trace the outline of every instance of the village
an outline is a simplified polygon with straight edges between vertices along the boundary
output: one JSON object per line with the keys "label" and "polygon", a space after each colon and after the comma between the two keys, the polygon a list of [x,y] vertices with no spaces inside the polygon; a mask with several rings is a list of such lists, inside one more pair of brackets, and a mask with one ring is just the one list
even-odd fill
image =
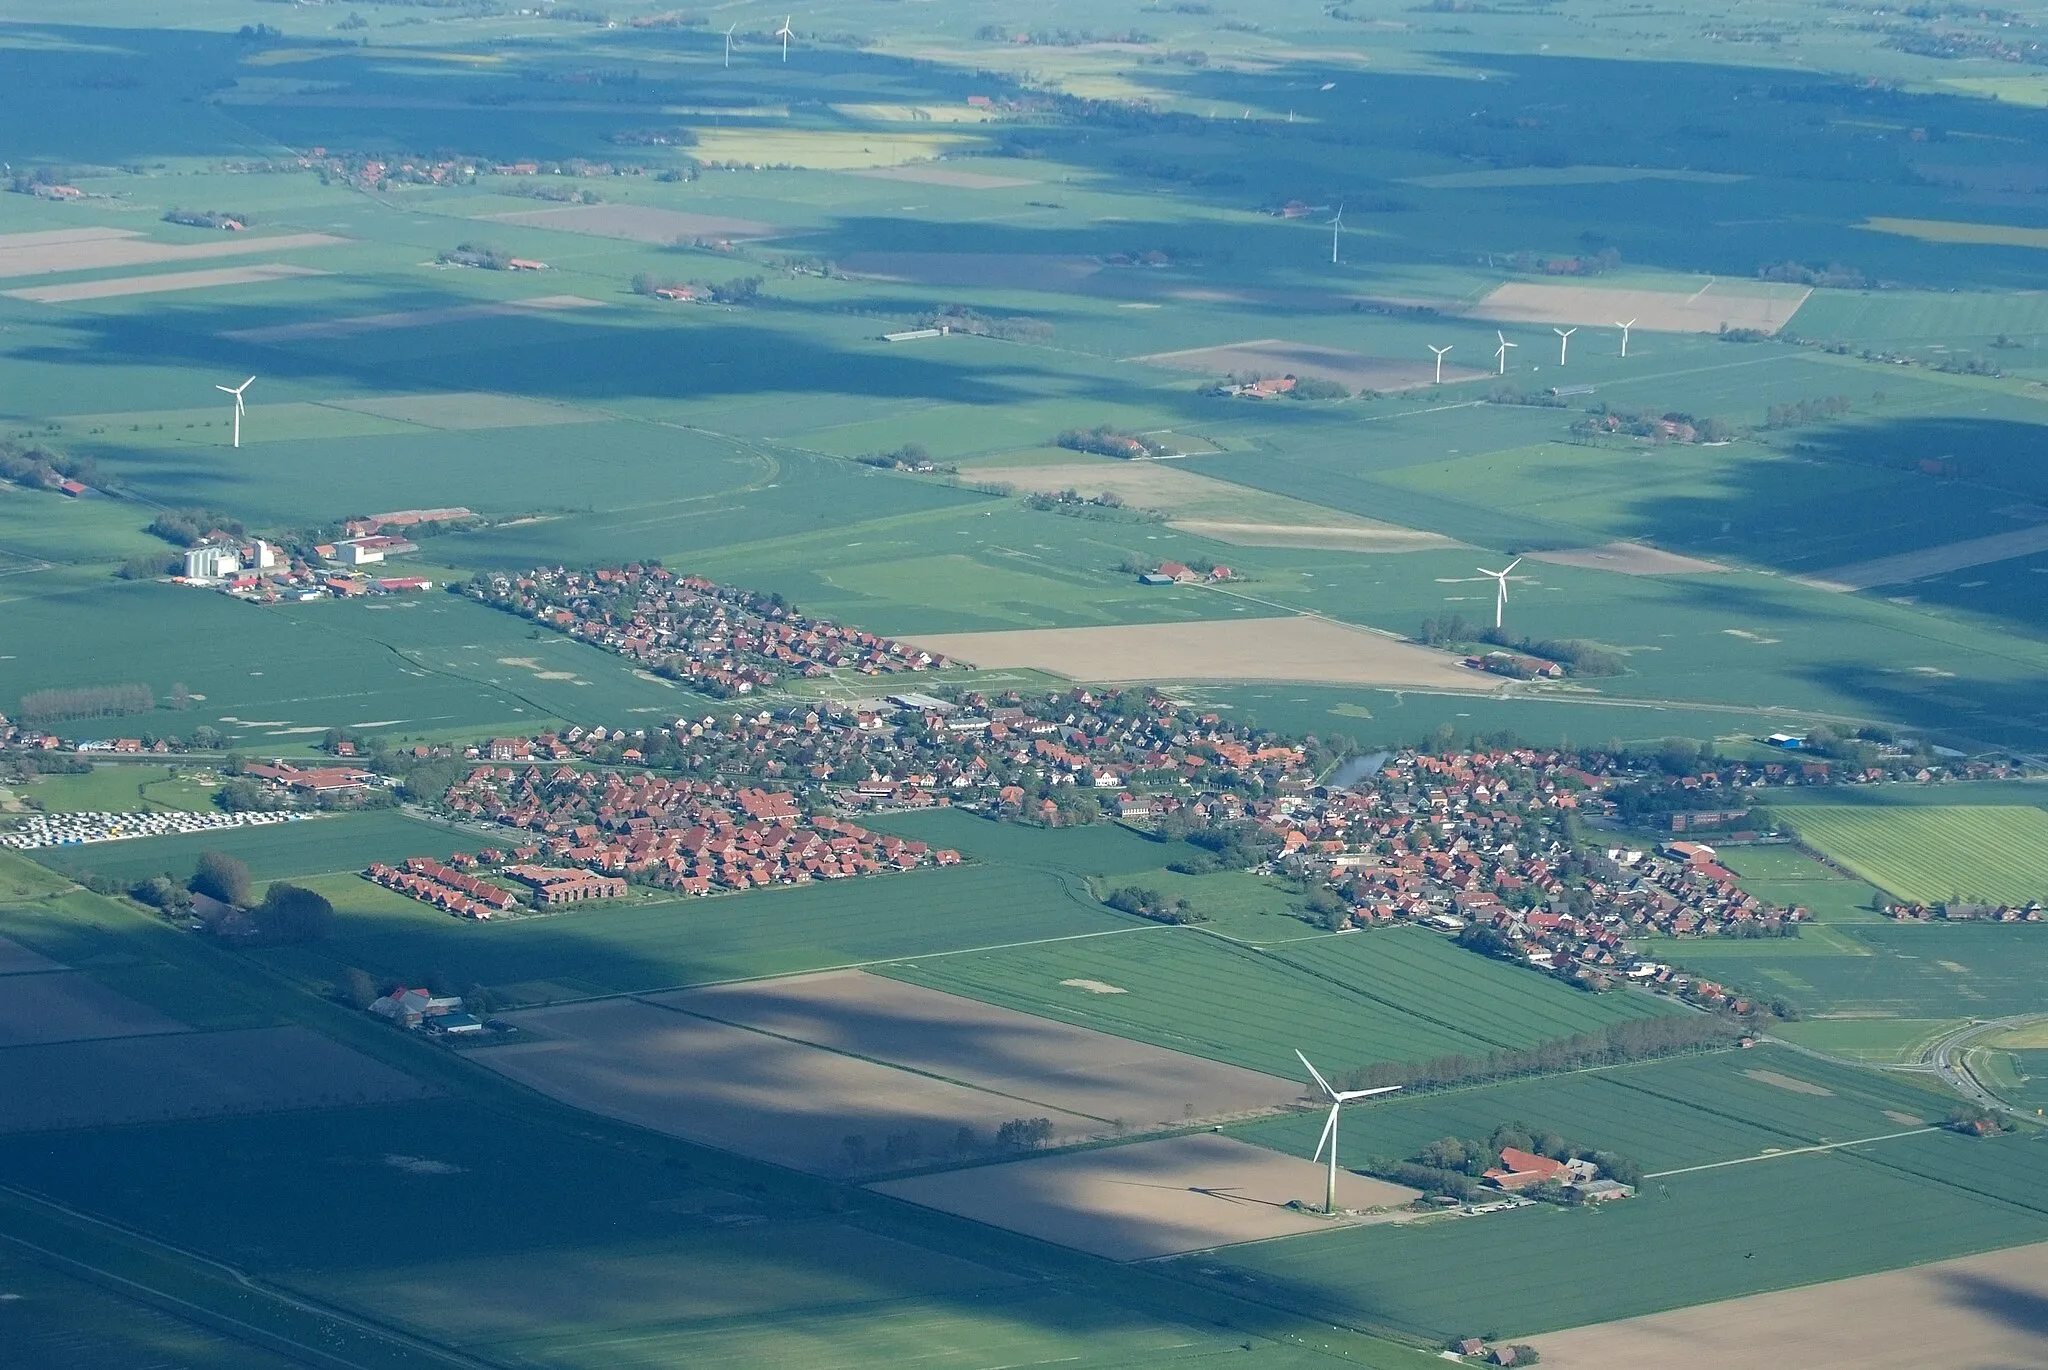
{"label": "village", "polygon": [[943,668],[945,659],[866,632],[798,614],[780,599],[671,572],[655,564],[589,571],[539,568],[516,577],[500,573],[479,574],[465,590],[472,598],[521,615],[627,657],[713,697],[730,698],[795,677],[817,677],[838,669],[869,675]]}

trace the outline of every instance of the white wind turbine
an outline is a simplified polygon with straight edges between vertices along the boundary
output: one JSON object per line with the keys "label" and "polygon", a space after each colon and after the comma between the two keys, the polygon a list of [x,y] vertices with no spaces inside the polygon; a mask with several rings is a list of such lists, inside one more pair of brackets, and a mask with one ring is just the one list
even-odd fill
{"label": "white wind turbine", "polygon": [[1508,350],[1520,346],[1506,340],[1504,334],[1497,330],[1497,336],[1499,343],[1497,350],[1498,374],[1505,375],[1507,355]]}
{"label": "white wind turbine", "polygon": [[1454,345],[1439,348],[1434,345],[1427,345],[1435,357],[1435,384],[1440,385],[1442,380],[1443,359],[1446,354],[1453,349]]}
{"label": "white wind turbine", "polygon": [[724,33],[724,67],[730,69],[730,59],[733,43],[733,38],[737,25],[736,20]]}
{"label": "white wind turbine", "polygon": [[256,377],[250,376],[240,386],[232,387],[216,384],[216,389],[234,396],[233,418],[233,446],[239,449],[239,431],[245,408],[243,394]]}
{"label": "white wind turbine", "polygon": [[1341,228],[1344,204],[1340,204],[1331,223],[1333,232],[1332,239],[1331,261],[1333,265],[1338,264],[1339,258],[1339,235]]}
{"label": "white wind turbine", "polygon": [[1560,337],[1560,352],[1559,365],[1563,366],[1566,361],[1569,337],[1577,331],[1577,326],[1567,329],[1554,327],[1553,331]]}
{"label": "white wind turbine", "polygon": [[1616,326],[1622,330],[1620,356],[1624,358],[1628,356],[1628,349],[1629,331],[1637,320],[1632,318],[1631,320],[1624,322],[1617,321]]}
{"label": "white wind turbine", "polygon": [[794,16],[786,16],[784,25],[772,35],[778,37],[782,40],[782,59],[786,64],[788,56],[789,42],[793,35],[791,28],[791,20]]}
{"label": "white wind turbine", "polygon": [[1495,626],[1497,630],[1503,626],[1504,609],[1508,596],[1507,588],[1509,576],[1523,558],[1517,557],[1504,569],[1497,571],[1481,567],[1476,569],[1486,576],[1495,579],[1497,583],[1496,618]]}
{"label": "white wind turbine", "polygon": [[1333,1088],[1298,1049],[1297,1055],[1330,1102],[1330,1109],[1314,1159],[1320,1159],[1325,1145],[1329,1151],[1325,1213],[1336,1214],[1336,1187],[1338,1167],[1337,1148],[1337,1131],[1339,1115],[1344,1104],[1354,1100],[1394,1092],[1402,1087],[1397,1085],[1362,1090],[1340,1091]]}

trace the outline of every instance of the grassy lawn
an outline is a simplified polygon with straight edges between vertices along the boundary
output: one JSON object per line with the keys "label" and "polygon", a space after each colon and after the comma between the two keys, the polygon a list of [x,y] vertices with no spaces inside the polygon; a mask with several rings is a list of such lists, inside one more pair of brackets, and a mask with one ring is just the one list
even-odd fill
{"label": "grassy lawn", "polygon": [[89,871],[129,882],[162,872],[188,876],[201,852],[220,851],[244,860],[256,881],[359,870],[373,861],[396,861],[412,855],[444,856],[452,851],[481,844],[475,839],[386,810],[314,818],[299,822],[171,837],[138,839],[38,851],[37,860],[67,875]]}

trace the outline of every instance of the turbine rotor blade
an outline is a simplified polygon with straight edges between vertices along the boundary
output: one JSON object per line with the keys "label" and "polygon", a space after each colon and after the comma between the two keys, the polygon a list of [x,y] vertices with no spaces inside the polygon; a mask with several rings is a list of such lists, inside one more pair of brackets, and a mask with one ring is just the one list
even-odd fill
{"label": "turbine rotor blade", "polygon": [[1331,1144],[1336,1129],[1341,1103],[1333,1103],[1329,1113],[1315,1152],[1311,1161],[1320,1160],[1325,1146]]}
{"label": "turbine rotor blade", "polygon": [[1354,1099],[1376,1096],[1398,1091],[1404,1087],[1396,1085],[1368,1089],[1340,1092],[1336,1097],[1339,1102],[1347,1102]]}
{"label": "turbine rotor blade", "polygon": [[1315,1081],[1327,1095],[1333,1098],[1336,1096],[1336,1091],[1308,1060],[1303,1053],[1297,1049],[1296,1053]]}

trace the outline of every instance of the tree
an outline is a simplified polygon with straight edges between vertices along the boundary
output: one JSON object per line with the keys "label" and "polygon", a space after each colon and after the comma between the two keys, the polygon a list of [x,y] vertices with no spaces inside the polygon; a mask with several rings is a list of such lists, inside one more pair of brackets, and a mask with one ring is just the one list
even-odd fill
{"label": "tree", "polygon": [[269,884],[263,902],[250,912],[258,937],[265,943],[281,945],[309,942],[324,937],[331,928],[334,912],[331,902],[318,893],[300,886],[281,881]]}
{"label": "tree", "polygon": [[357,1009],[366,1009],[380,997],[377,984],[369,974],[360,968],[351,967],[346,970],[337,988],[337,995],[344,1002]]}
{"label": "tree", "polygon": [[201,852],[193,877],[188,883],[188,889],[227,904],[240,907],[248,905],[252,898],[251,878],[245,863],[223,852]]}
{"label": "tree", "polygon": [[998,1148],[1004,1150],[1029,1150],[1041,1147],[1051,1140],[1054,1129],[1051,1119],[1044,1117],[1013,1119],[1001,1124],[997,1130],[995,1140]]}

